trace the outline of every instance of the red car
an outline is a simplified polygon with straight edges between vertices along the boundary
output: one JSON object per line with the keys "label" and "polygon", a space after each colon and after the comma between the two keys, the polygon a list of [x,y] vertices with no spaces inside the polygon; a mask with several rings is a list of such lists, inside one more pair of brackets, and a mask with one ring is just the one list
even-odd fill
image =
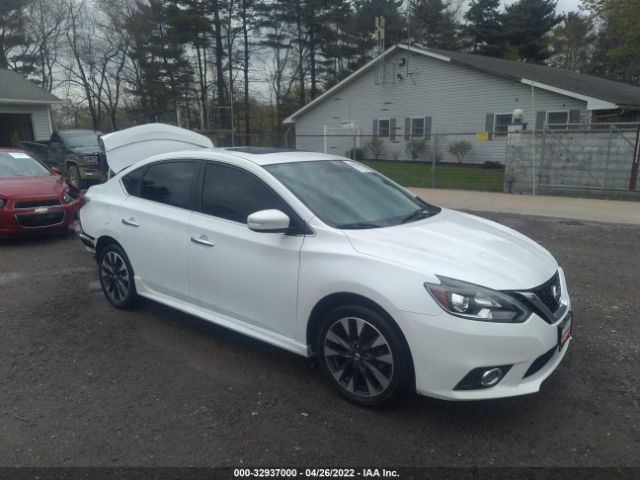
{"label": "red car", "polygon": [[51,170],[25,152],[17,149],[0,148],[0,236],[66,229],[70,227],[77,218],[82,196],[78,190],[68,184],[55,169]]}

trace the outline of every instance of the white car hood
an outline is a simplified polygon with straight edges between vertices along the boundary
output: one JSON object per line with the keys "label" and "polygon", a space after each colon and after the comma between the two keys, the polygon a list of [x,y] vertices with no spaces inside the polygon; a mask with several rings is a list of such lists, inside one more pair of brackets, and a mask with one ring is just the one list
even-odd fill
{"label": "white car hood", "polygon": [[133,164],[155,155],[179,151],[209,148],[214,148],[212,141],[207,137],[192,131],[169,125],[158,123],[137,126],[102,136],[101,139],[109,168],[116,173]]}
{"label": "white car hood", "polygon": [[444,208],[440,213],[428,219],[393,227],[345,231],[355,250],[363,254],[374,256],[422,270],[428,274],[440,275],[480,285],[497,290],[529,289],[540,285],[549,279],[558,269],[557,263],[547,250],[525,236],[509,228],[485,219]]}

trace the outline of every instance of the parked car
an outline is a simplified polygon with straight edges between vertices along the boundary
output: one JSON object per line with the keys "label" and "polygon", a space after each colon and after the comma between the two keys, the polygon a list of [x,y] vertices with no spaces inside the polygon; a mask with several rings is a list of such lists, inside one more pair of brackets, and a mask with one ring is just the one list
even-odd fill
{"label": "parked car", "polygon": [[[572,332],[571,304],[563,271],[548,251],[520,233],[484,219],[429,204],[363,164],[342,157],[319,153],[253,148],[207,148],[206,138],[198,143],[192,133],[164,128],[161,148],[151,139],[158,126],[148,126],[104,138],[108,163],[116,175],[104,184],[91,187],[80,213],[82,242],[97,256],[99,277],[106,298],[116,307],[129,308],[140,295],[304,356],[316,355],[330,383],[348,400],[364,406],[383,404],[408,387],[424,395],[453,400],[477,400],[534,393],[565,357]],[[154,145],[156,155],[145,159],[139,153]]]}
{"label": "parked car", "polygon": [[69,228],[77,218],[81,195],[79,191],[68,184],[56,170],[48,168],[25,152],[17,149],[0,149],[0,236],[58,230]]}
{"label": "parked car", "polygon": [[20,143],[21,147],[49,166],[60,169],[77,189],[84,189],[91,183],[102,182],[104,174],[100,164],[101,149],[99,145],[99,133],[92,130],[62,130],[53,132],[48,142],[31,142],[25,141]]}

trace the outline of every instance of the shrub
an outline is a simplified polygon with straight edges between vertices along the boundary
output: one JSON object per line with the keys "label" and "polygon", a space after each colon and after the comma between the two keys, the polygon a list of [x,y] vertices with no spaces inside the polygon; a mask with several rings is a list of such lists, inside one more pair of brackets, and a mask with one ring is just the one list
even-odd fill
{"label": "shrub", "polygon": [[485,161],[481,166],[481,168],[486,169],[503,169],[505,166],[501,162],[497,161]]}
{"label": "shrub", "polygon": [[405,151],[412,161],[415,161],[419,155],[425,151],[425,140],[411,140],[407,141]]}
{"label": "shrub", "polygon": [[364,149],[360,148],[351,148],[350,150],[345,153],[345,155],[349,158],[353,160],[360,161],[365,159]]}
{"label": "shrub", "polygon": [[472,147],[471,141],[464,140],[455,141],[450,143],[448,147],[448,152],[456,157],[459,163],[463,162],[465,156],[471,151]]}
{"label": "shrub", "polygon": [[383,153],[384,147],[384,142],[380,139],[376,138],[372,138],[365,144],[364,151],[369,158],[370,159],[375,160],[379,160]]}

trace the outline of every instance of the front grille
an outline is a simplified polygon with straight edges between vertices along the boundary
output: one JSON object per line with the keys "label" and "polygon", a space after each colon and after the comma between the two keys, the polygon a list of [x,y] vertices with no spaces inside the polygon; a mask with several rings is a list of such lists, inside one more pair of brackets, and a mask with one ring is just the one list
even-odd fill
{"label": "front grille", "polygon": [[62,223],[64,220],[64,211],[58,211],[54,212],[50,212],[39,214],[17,214],[16,217],[17,222],[24,228],[32,228],[52,226]]}
{"label": "front grille", "polygon": [[46,199],[44,200],[39,200],[23,201],[15,202],[14,209],[27,209],[41,207],[57,206],[61,205],[60,200],[56,199]]}
{"label": "front grille", "polygon": [[555,288],[559,294],[561,287],[559,275],[556,271],[556,274],[549,280],[542,285],[532,290],[531,290],[544,304],[551,312],[556,312],[560,306],[560,304],[556,299],[554,292]]}
{"label": "front grille", "polygon": [[556,345],[552,349],[537,358],[531,365],[526,372],[523,378],[526,378],[536,373],[544,367],[549,361],[557,350]]}

